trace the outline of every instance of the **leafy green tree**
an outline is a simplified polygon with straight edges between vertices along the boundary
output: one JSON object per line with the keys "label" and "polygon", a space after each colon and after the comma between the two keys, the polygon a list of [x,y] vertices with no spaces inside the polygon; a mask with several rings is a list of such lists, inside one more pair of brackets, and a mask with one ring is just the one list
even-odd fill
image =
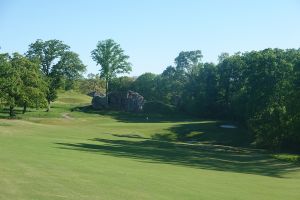
{"label": "leafy green tree", "polygon": [[62,77],[64,80],[66,84],[65,89],[73,89],[74,87],[75,81],[77,81],[80,77],[81,79],[81,74],[86,71],[86,67],[82,62],[79,57],[79,55],[75,53],[70,51],[67,51],[62,53],[60,60],[53,67],[53,71],[52,73],[56,76]]}
{"label": "leafy green tree", "polygon": [[180,101],[181,95],[183,91],[184,85],[186,80],[182,72],[177,71],[175,67],[171,66],[168,66],[158,78],[158,85],[157,90],[159,94],[157,95],[161,98],[159,100],[167,104],[171,104],[176,105]]}
{"label": "leafy green tree", "polygon": [[146,100],[151,101],[156,100],[157,96],[156,94],[157,84],[157,80],[156,82],[157,75],[156,75],[152,73],[145,73],[141,75],[134,81],[133,86],[133,90],[134,90],[141,94]]}
{"label": "leafy green tree", "polygon": [[26,111],[28,106],[29,107],[35,107],[37,108],[41,107],[45,107],[46,103],[46,98],[45,93],[46,95],[47,87],[46,82],[45,82],[39,69],[39,67],[38,63],[31,62],[29,59],[17,53],[14,53],[12,58],[11,61],[12,68],[18,71],[19,73],[20,78],[22,81],[22,83],[18,100],[18,105],[23,107],[23,115]]}
{"label": "leafy green tree", "polygon": [[124,54],[124,50],[115,41],[111,39],[107,39],[109,40],[99,41],[95,49],[91,52],[92,58],[97,64],[101,66],[100,73],[101,77],[105,78],[106,84],[106,99],[108,103],[108,98],[109,84],[112,78],[116,77],[118,75],[117,74],[130,72],[132,70],[131,65],[128,61],[129,58],[130,57]]}
{"label": "leafy green tree", "polygon": [[125,92],[132,89],[133,81],[134,83],[134,78],[126,76],[121,76],[123,77],[118,77],[111,79],[110,86],[110,91],[114,91]]}
{"label": "leafy green tree", "polygon": [[296,50],[292,49],[287,51],[291,61],[292,61],[294,67],[293,69],[293,73],[292,86],[293,88],[290,94],[289,100],[287,108],[288,113],[290,122],[289,124],[290,130],[289,134],[289,138],[284,141],[286,146],[289,146],[292,150],[296,150],[299,151],[300,143],[300,100],[299,102],[300,96],[300,49]]}
{"label": "leafy green tree", "polygon": [[3,101],[9,106],[9,113],[12,118],[15,114],[13,109],[17,106],[23,106],[23,113],[25,113],[27,107],[40,107],[45,101],[45,90],[46,88],[37,63],[32,62],[25,57],[15,52],[12,57],[7,54],[0,54],[0,80],[1,78],[0,87],[1,91],[0,96]]}
{"label": "leafy green tree", "polygon": [[48,104],[48,108],[47,111],[51,110],[50,109],[50,103],[56,99],[57,97],[57,89],[59,88],[61,79],[56,73],[53,73],[56,71],[54,66],[57,62],[58,59],[59,61],[66,50],[67,52],[70,48],[69,46],[58,40],[51,40],[45,41],[38,39],[37,41],[29,45],[29,49],[27,52],[27,57],[28,57],[33,60],[37,60],[40,62],[40,66],[41,70],[45,77],[46,81],[48,85],[48,90],[46,96]]}
{"label": "leafy green tree", "polygon": [[220,113],[223,118],[235,119],[239,119],[239,116],[236,116],[236,114],[241,112],[241,106],[238,102],[242,94],[244,81],[245,81],[244,76],[245,64],[242,56],[238,53],[231,56],[230,57],[228,53],[224,53],[219,56],[219,64],[217,65],[218,83],[218,104],[221,108]]}
{"label": "leafy green tree", "polygon": [[197,115],[203,117],[216,117],[217,113],[217,91],[218,93],[217,86],[217,70],[216,66],[212,63],[205,63],[196,70],[192,73],[191,73],[190,77],[185,87],[185,92],[183,95],[184,106],[184,110],[191,114]]}
{"label": "leafy green tree", "polygon": [[194,66],[198,66],[200,64],[203,57],[202,53],[200,50],[196,50],[194,51],[184,51],[180,52],[178,56],[175,59],[176,68],[178,71],[182,71],[189,72]]}
{"label": "leafy green tree", "polygon": [[5,105],[9,106],[9,113],[10,117],[14,117],[15,116],[14,109],[17,104],[17,102],[21,95],[20,92],[22,85],[22,81],[20,77],[20,72],[16,69],[12,67],[11,61],[11,57],[7,54],[0,54],[0,96]]}
{"label": "leafy green tree", "polygon": [[61,56],[67,51],[71,48],[70,47],[62,42],[63,41],[53,39],[53,40],[44,41],[40,39],[33,43],[29,45],[29,49],[27,52],[27,56],[32,59],[36,59],[40,60],[41,70],[45,76],[50,76],[53,71],[53,67],[55,66],[57,60],[60,60]]}
{"label": "leafy green tree", "polygon": [[85,66],[81,62],[77,54],[69,51],[70,47],[59,40],[52,40],[44,41],[39,39],[35,42],[29,45],[29,49],[26,56],[32,60],[38,60],[40,65],[40,69],[45,77],[48,87],[46,98],[48,103],[48,107],[47,111],[51,110],[50,109],[50,103],[57,98],[57,89],[61,86],[63,78],[74,79],[79,74],[85,70]]}
{"label": "leafy green tree", "polygon": [[294,66],[292,61],[288,59],[286,51],[278,49],[264,49],[266,50],[256,52],[255,51],[244,54],[245,60],[248,67],[246,72],[247,81],[245,85],[246,94],[249,100],[245,102],[247,118],[249,122],[250,127],[254,133],[258,144],[271,148],[282,148],[282,143],[289,134],[289,122],[288,107],[290,96],[290,91],[292,91],[293,70]]}
{"label": "leafy green tree", "polygon": [[87,75],[87,78],[83,78],[79,80],[79,89],[81,93],[87,94],[93,92],[104,93],[105,91],[105,80],[101,78],[100,78],[99,74],[95,74],[91,73]]}

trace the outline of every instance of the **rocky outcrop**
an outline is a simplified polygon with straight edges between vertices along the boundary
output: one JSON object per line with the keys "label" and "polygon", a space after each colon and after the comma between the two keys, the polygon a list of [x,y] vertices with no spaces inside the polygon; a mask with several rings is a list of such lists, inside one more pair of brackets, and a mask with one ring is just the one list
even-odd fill
{"label": "rocky outcrop", "polygon": [[93,108],[98,110],[100,109],[104,109],[108,107],[107,103],[106,96],[101,94],[96,94],[98,95],[94,95],[92,101],[92,106]]}
{"label": "rocky outcrop", "polygon": [[98,95],[94,96],[92,101],[92,105],[94,109],[100,109],[111,108],[128,111],[129,112],[138,112],[142,111],[144,102],[144,97],[139,94],[139,93],[131,91],[126,91],[128,92],[112,92],[108,94],[108,104],[106,103],[106,99],[105,95]]}
{"label": "rocky outcrop", "polygon": [[144,97],[139,94],[139,93],[131,91],[128,91],[127,94],[127,98],[126,111],[133,112],[138,112],[142,111],[144,102]]}

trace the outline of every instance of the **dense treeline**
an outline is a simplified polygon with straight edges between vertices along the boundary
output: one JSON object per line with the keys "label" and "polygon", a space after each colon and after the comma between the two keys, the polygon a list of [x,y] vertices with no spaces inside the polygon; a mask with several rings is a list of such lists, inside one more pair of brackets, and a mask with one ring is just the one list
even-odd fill
{"label": "dense treeline", "polygon": [[77,54],[71,51],[69,46],[58,40],[52,40],[46,41],[39,40],[29,45],[29,49],[24,56],[17,53],[11,54],[0,54],[0,105],[7,106],[10,116],[14,116],[14,108],[18,106],[23,108],[24,113],[28,107],[45,107],[49,111],[51,102],[57,98],[57,89],[74,89],[86,94],[94,91],[105,93],[112,91],[122,91],[133,90],[138,92],[147,99],[148,110],[166,113],[175,111],[204,118],[222,119],[235,121],[244,126],[254,135],[256,145],[268,148],[300,150],[300,49],[267,49],[260,51],[254,51],[230,55],[226,53],[220,54],[218,64],[202,62],[202,54],[200,50],[181,52],[175,59],[174,66],[168,66],[161,74],[145,73],[136,78],[124,76],[117,78],[117,74],[131,71],[131,64],[127,61],[129,57],[124,52],[117,43],[112,40],[107,40],[98,42],[96,49],[91,52],[92,59],[101,66],[99,74],[89,74],[85,79],[82,75],[86,67],[82,63]]}
{"label": "dense treeline", "polygon": [[157,88],[151,91],[157,91],[156,100],[175,105],[181,110],[185,112],[203,117],[209,117],[226,119],[238,121],[248,127],[255,136],[255,140],[258,145],[270,148],[290,148],[299,149],[300,141],[300,103],[299,99],[300,67],[300,50],[291,49],[287,50],[275,49],[264,49],[266,50],[241,53],[230,56],[227,54],[222,54],[219,58],[219,63],[215,65],[211,63],[202,63],[194,57],[196,53],[201,59],[201,52],[182,52],[175,60],[175,67],[169,67],[160,75],[155,79]]}
{"label": "dense treeline", "polygon": [[170,66],[165,69],[162,74],[157,75],[150,73],[143,74],[135,79],[128,77],[121,77],[110,80],[111,90],[126,90],[131,89],[136,91],[143,95],[148,101],[157,103],[151,105],[159,106],[158,110],[165,110],[160,106],[163,104],[170,107],[175,107],[179,112],[183,112],[205,118],[223,119],[237,121],[242,125],[247,127],[253,134],[257,145],[269,148],[278,149],[288,149],[299,150],[300,144],[300,50],[292,49],[285,50],[279,49],[267,49],[260,51],[255,51],[235,54],[230,56],[225,53],[219,56],[219,64],[201,62],[202,55],[200,51],[181,52],[175,60],[175,66]]}

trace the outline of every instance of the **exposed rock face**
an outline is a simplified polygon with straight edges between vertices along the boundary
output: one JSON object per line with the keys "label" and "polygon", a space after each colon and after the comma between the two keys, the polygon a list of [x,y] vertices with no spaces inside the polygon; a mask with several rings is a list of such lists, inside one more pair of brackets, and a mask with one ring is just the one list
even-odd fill
{"label": "exposed rock face", "polygon": [[88,93],[87,95],[91,97],[100,96],[106,96],[102,93],[99,93],[95,91]]}
{"label": "exposed rock face", "polygon": [[116,109],[120,109],[125,110],[125,109],[127,102],[127,92],[112,92],[108,94],[108,98],[109,106]]}
{"label": "exposed rock face", "polygon": [[131,91],[128,91],[127,94],[127,104],[125,109],[127,110],[125,111],[134,112],[138,112],[142,111],[144,102],[144,97],[139,94],[139,93]]}
{"label": "exposed rock face", "polygon": [[104,109],[108,107],[105,95],[99,94],[98,95],[94,95],[92,101],[92,105],[94,109]]}
{"label": "exposed rock face", "polygon": [[93,97],[92,104],[94,109],[103,109],[108,107],[123,110],[130,112],[138,112],[142,111],[144,102],[144,97],[137,93],[132,91],[129,91],[125,92],[112,92],[108,94],[108,104],[107,106],[105,95],[98,95]]}

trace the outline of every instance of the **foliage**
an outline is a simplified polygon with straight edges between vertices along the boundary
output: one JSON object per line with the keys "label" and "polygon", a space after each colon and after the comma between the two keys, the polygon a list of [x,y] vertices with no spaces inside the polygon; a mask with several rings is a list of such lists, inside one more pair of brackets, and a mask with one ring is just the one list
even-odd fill
{"label": "foliage", "polygon": [[193,67],[198,66],[201,62],[201,60],[203,56],[201,51],[200,50],[197,50],[193,51],[184,51],[180,52],[178,56],[175,59],[176,68],[178,71],[182,71],[187,72],[187,73],[191,71]]}
{"label": "foliage", "polygon": [[134,78],[129,77],[125,76],[121,76],[123,77],[119,77],[111,79],[110,84],[110,91],[117,91],[121,92],[125,91],[125,92],[132,89],[132,85],[134,81]]}
{"label": "foliage", "polygon": [[192,72],[189,77],[184,89],[184,93],[182,99],[183,102],[181,107],[185,112],[203,117],[215,117],[218,113],[217,94],[218,96],[217,81],[217,71],[216,66],[212,63],[204,63],[204,64],[194,68]]}
{"label": "foliage", "polygon": [[152,73],[145,73],[141,75],[133,82],[133,87],[132,85],[133,90],[137,92],[143,96],[146,100],[151,101],[152,101],[159,97],[156,96],[158,96],[156,90],[158,86],[157,83],[157,75],[156,75]]}
{"label": "foliage", "polygon": [[27,107],[34,107],[38,108],[40,107],[44,107],[46,101],[45,96],[47,88],[46,89],[46,84],[39,70],[37,63],[32,62],[28,59],[20,54],[14,53],[12,57],[7,54],[0,55],[0,75],[1,79],[0,84],[1,92],[0,96],[1,98],[9,108],[11,117],[15,116],[14,109],[17,106],[23,106],[23,113],[25,113]]}
{"label": "foliage", "polygon": [[46,97],[45,95],[47,91],[47,86],[45,81],[40,71],[39,72],[39,67],[37,63],[34,63],[25,57],[20,55],[21,54],[14,53],[11,62],[13,68],[18,70],[19,71],[20,79],[22,80],[22,84],[20,90],[20,95],[18,101],[18,105],[23,107],[23,113],[25,113],[27,107],[34,107],[36,108],[45,107],[46,103]]}
{"label": "foliage", "polygon": [[274,149],[289,149],[295,151],[300,151],[300,105],[299,101],[300,95],[300,50],[292,49],[285,50],[277,49],[266,49],[261,51],[253,51],[231,55],[224,53],[220,55],[218,64],[206,63],[201,62],[201,51],[181,52],[175,60],[175,66],[170,66],[165,69],[162,74],[155,76],[151,74],[146,74],[141,76],[133,83],[133,87],[147,97],[146,99],[158,101],[175,106],[177,110],[190,114],[202,117],[233,120],[247,127],[253,135],[255,139],[255,144],[259,146]]}
{"label": "foliage", "polygon": [[63,77],[64,85],[64,89],[67,90],[74,89],[76,81],[80,79],[81,78],[81,74],[86,71],[86,67],[79,58],[79,55],[73,52],[67,51],[62,54],[60,59],[54,67],[53,71],[53,75]]}
{"label": "foliage", "polygon": [[87,78],[82,78],[77,81],[79,86],[79,91],[84,94],[88,94],[92,92],[103,93],[105,93],[105,80],[101,78],[100,78],[99,74],[93,74],[91,73],[87,75]]}
{"label": "foliage", "polygon": [[86,67],[84,66],[76,53],[69,51],[70,47],[59,40],[51,40],[45,41],[38,39],[37,41],[29,45],[29,49],[26,56],[32,60],[36,60],[40,63],[40,68],[45,77],[47,84],[48,88],[46,96],[48,104],[48,112],[50,108],[50,102],[54,101],[57,97],[57,91],[62,84],[63,80],[67,81],[67,89],[72,89],[73,82],[79,78],[81,73],[84,72]]}
{"label": "foliage", "polygon": [[103,41],[99,41],[95,49],[91,52],[92,58],[97,64],[101,66],[100,71],[100,77],[104,78],[106,82],[106,92],[107,102],[108,100],[108,95],[109,86],[111,79],[116,77],[118,75],[117,74],[130,72],[132,70],[131,65],[128,61],[129,58],[130,57],[124,54],[124,50],[115,41],[111,39],[108,39]]}

